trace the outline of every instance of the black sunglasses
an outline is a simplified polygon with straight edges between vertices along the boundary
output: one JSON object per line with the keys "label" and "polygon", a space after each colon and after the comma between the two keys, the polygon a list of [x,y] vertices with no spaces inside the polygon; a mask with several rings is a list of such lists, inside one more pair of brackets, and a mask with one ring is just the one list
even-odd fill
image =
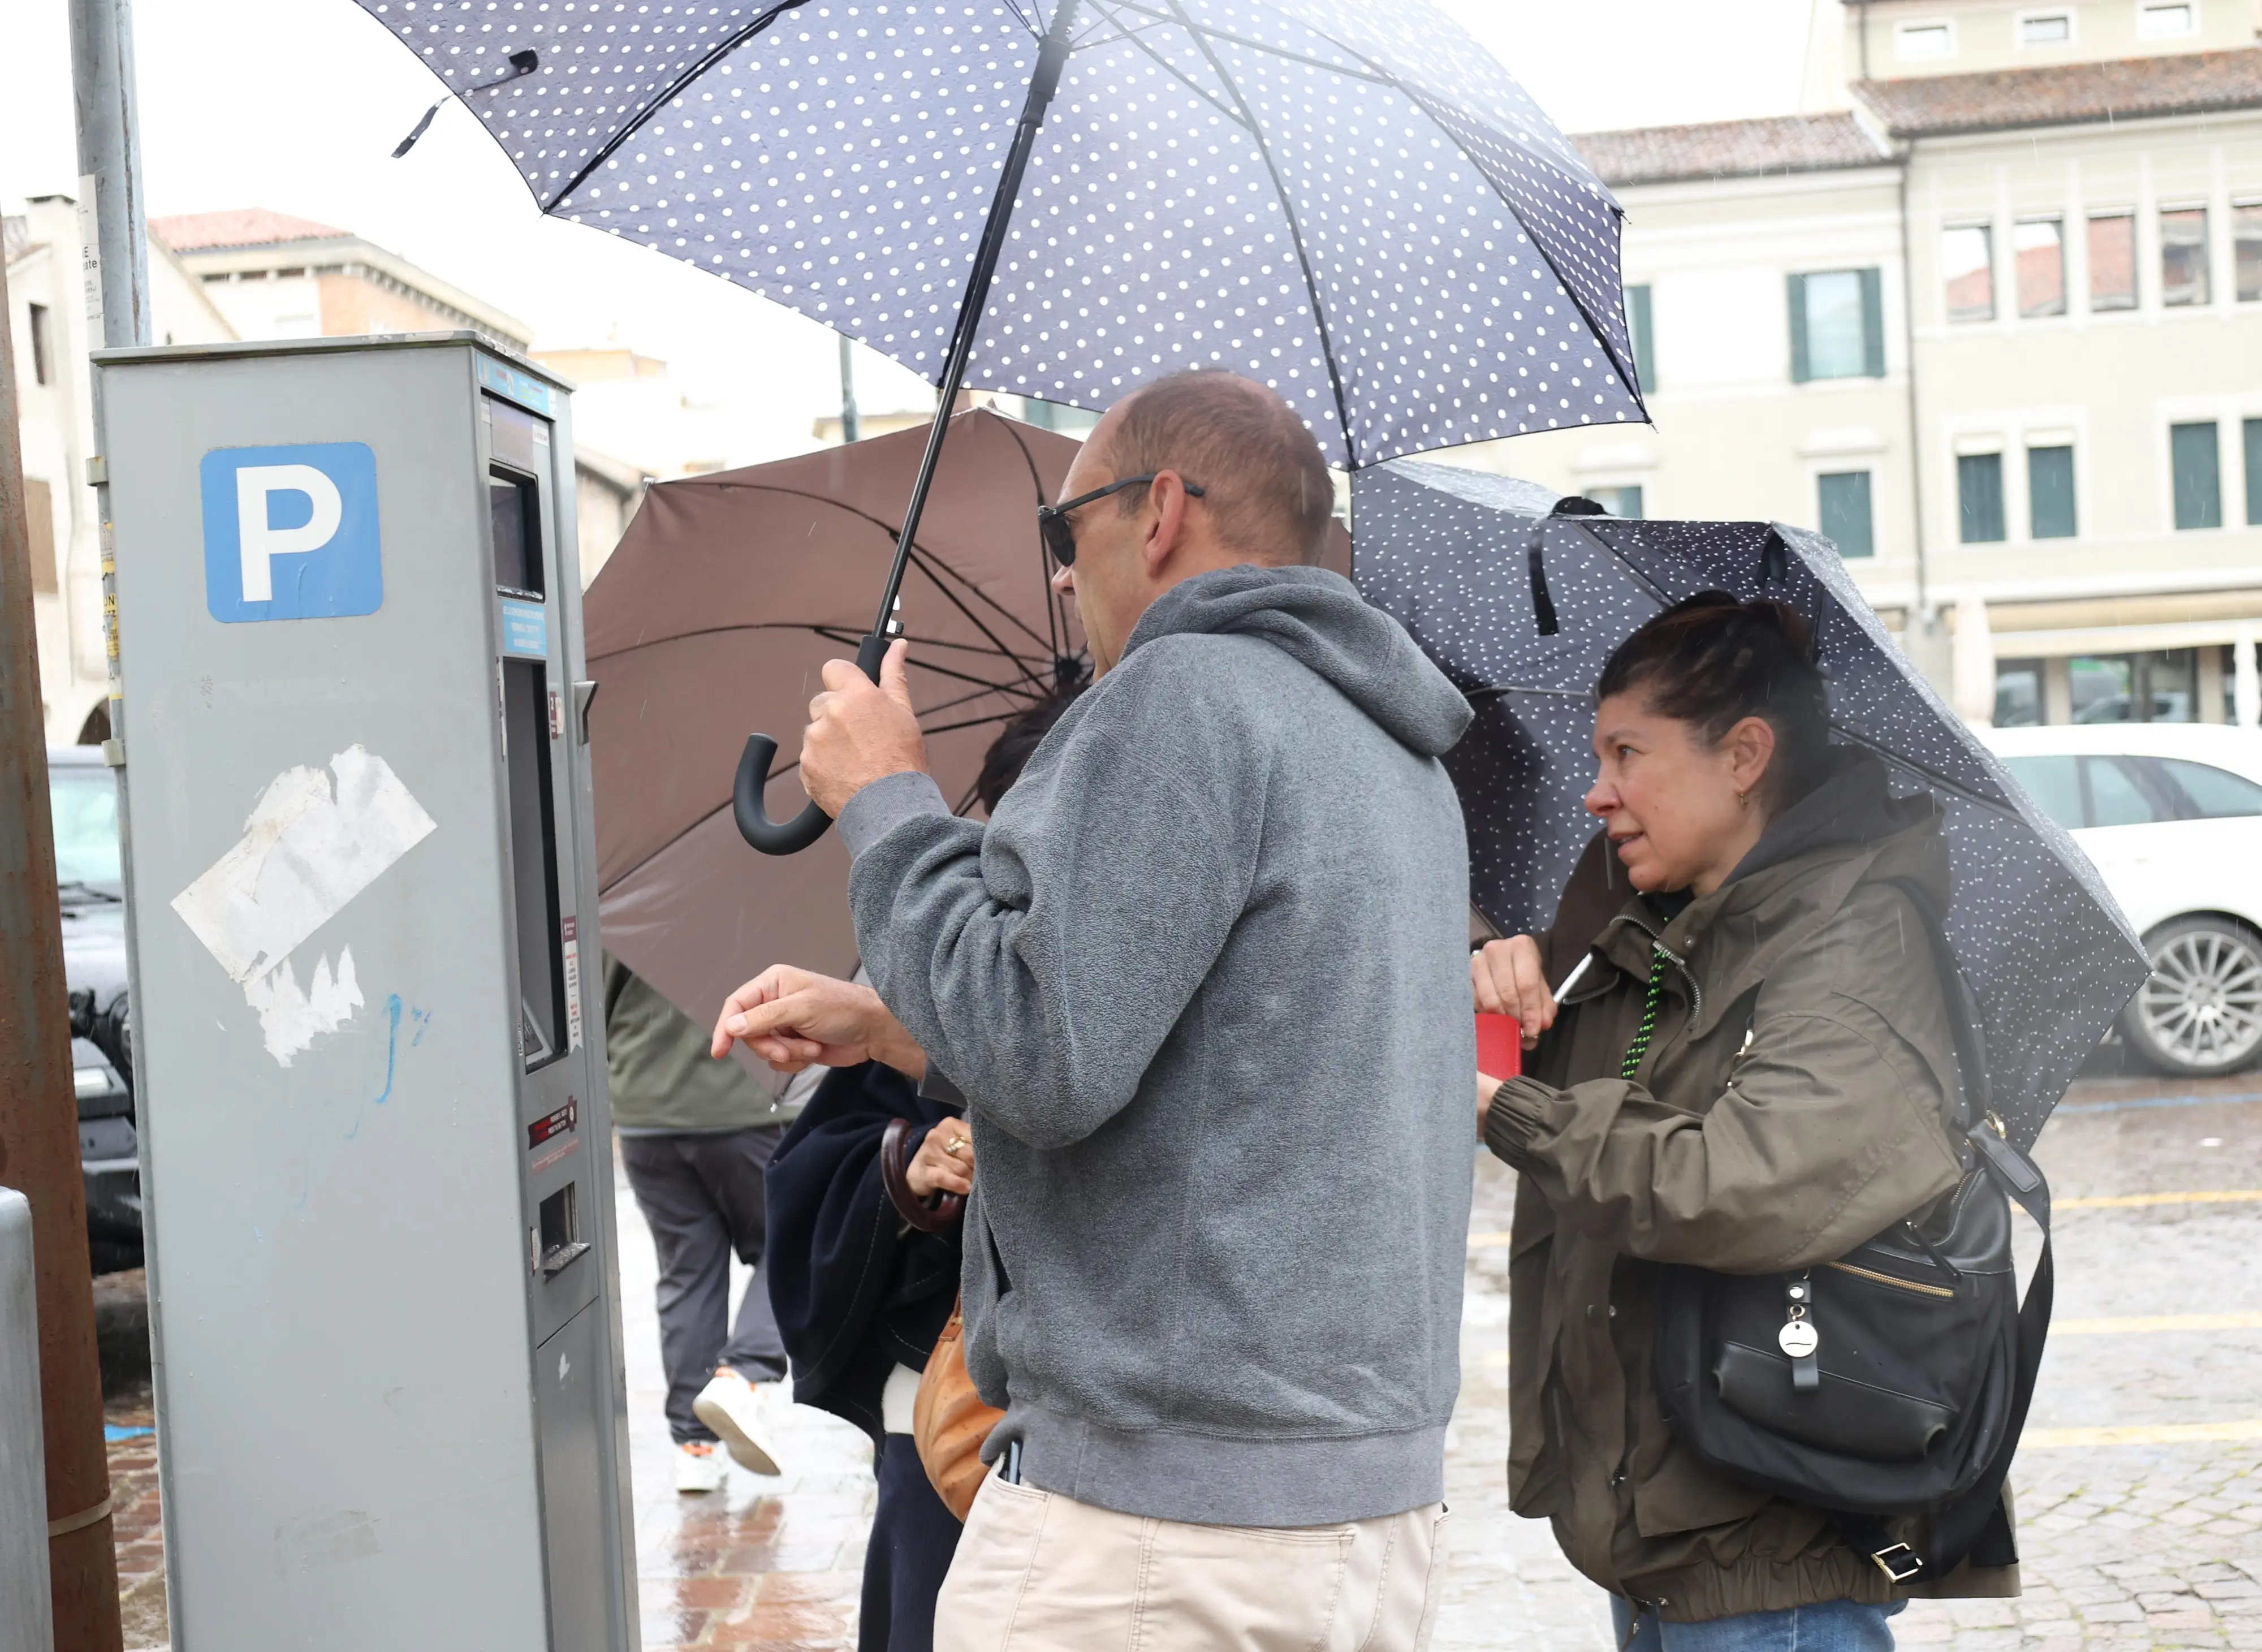
{"label": "black sunglasses", "polygon": [[[1122,479],[1060,504],[1041,506],[1037,511],[1042,543],[1059,567],[1072,567],[1077,555],[1073,527],[1069,519],[1070,515],[1084,506],[1132,487],[1153,484],[1159,473],[1148,473]],[[1205,497],[1205,488],[1192,482],[1181,482],[1186,494],[1194,498]]]}

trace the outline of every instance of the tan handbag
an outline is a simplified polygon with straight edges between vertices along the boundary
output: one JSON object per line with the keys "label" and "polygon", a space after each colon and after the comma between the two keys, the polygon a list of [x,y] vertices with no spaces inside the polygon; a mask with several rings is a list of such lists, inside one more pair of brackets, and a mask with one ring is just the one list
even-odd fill
{"label": "tan handbag", "polygon": [[1005,1414],[979,1399],[963,1358],[962,1304],[956,1304],[924,1368],[914,1404],[913,1441],[930,1481],[946,1505],[961,1522],[965,1520],[988,1469],[978,1455],[990,1431]]}

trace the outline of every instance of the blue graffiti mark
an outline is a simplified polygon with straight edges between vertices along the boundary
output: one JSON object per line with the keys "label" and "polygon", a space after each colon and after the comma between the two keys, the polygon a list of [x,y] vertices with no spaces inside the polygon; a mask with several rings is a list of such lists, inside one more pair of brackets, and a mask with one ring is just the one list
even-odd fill
{"label": "blue graffiti mark", "polygon": [[393,1089],[396,1067],[398,1043],[403,1006],[400,995],[393,993],[387,996],[385,1007],[388,1021],[388,1042],[385,1080],[383,1090],[375,1099],[375,1104],[381,1106],[388,1101]]}
{"label": "blue graffiti mark", "polygon": [[423,1009],[412,1007],[410,1014],[412,1019],[416,1024],[416,1029],[411,1040],[411,1048],[421,1045],[421,1040],[433,1018],[433,1013]]}

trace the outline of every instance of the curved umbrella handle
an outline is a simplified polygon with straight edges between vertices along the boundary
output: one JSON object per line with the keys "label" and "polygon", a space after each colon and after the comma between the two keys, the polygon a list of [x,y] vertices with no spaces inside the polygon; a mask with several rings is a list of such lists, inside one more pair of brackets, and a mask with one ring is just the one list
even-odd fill
{"label": "curved umbrella handle", "polygon": [[[767,815],[763,797],[778,747],[776,741],[765,734],[751,734],[744,748],[735,778],[732,803],[735,824],[746,842],[764,854],[781,856],[797,853],[816,842],[832,825],[832,819],[813,801],[789,822],[774,822]],[[882,661],[893,638],[886,629],[866,636],[860,644],[856,663],[867,677],[877,682]]]}
{"label": "curved umbrella handle", "polygon": [[817,841],[832,825],[832,819],[813,801],[790,820],[780,823],[767,816],[763,795],[778,747],[775,739],[758,732],[748,737],[737,770],[732,799],[735,824],[746,842],[763,854],[782,856],[797,853]]}

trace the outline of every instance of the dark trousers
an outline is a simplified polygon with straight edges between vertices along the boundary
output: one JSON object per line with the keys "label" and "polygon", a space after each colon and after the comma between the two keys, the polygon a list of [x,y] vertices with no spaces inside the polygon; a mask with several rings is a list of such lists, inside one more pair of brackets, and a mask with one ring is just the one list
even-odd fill
{"label": "dark trousers", "polygon": [[877,1505],[863,1576],[859,1652],[932,1652],[937,1599],[963,1527],[935,1492],[909,1435],[887,1434],[875,1464],[878,1482]]}
{"label": "dark trousers", "polygon": [[[750,1381],[779,1381],[789,1367],[760,1267],[766,1240],[765,1169],[785,1131],[782,1124],[723,1132],[621,1136],[621,1157],[635,1196],[652,1235],[658,1260],[657,1306],[668,1392],[665,1411],[675,1442],[711,1441],[716,1436],[693,1415],[693,1402],[720,1365],[729,1365]],[[727,1295],[731,1254],[756,1270],[731,1322]]]}

